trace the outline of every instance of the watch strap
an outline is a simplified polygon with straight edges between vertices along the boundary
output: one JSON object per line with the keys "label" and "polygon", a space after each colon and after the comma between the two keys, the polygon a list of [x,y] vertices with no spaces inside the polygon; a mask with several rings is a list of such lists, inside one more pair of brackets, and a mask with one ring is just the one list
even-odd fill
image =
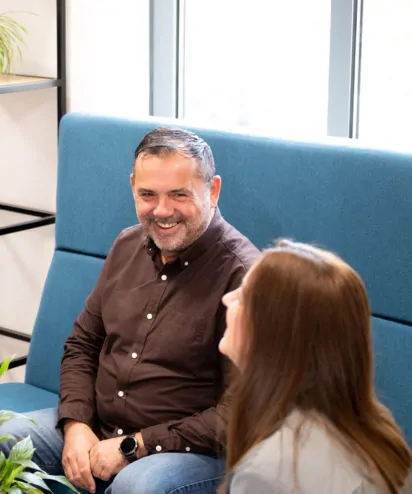
{"label": "watch strap", "polygon": [[139,446],[139,445],[135,437],[135,434],[132,434],[125,437],[128,438],[135,440],[135,444],[134,449],[128,452],[124,452],[120,446],[119,450],[124,457],[130,462],[133,462],[137,460],[136,455],[136,451],[138,450]]}

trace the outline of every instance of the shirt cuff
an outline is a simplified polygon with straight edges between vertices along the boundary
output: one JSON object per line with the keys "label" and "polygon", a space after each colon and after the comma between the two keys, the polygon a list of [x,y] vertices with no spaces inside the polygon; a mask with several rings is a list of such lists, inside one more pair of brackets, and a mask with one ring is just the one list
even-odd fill
{"label": "shirt cuff", "polygon": [[142,429],[140,430],[145,448],[148,452],[149,455],[164,452],[174,451],[179,452],[190,452],[190,448],[188,445],[184,445],[178,435],[174,431],[169,429],[170,423],[165,424],[160,424]]}
{"label": "shirt cuff", "polygon": [[58,405],[58,420],[55,428],[60,428],[63,432],[64,421],[69,419],[84,423],[93,429],[95,424],[95,415],[94,411],[89,406],[78,404],[67,404],[63,403]]}

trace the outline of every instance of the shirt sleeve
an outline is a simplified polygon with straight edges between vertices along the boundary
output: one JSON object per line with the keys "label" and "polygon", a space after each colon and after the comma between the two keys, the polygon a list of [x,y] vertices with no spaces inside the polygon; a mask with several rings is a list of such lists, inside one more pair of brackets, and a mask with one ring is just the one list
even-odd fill
{"label": "shirt sleeve", "polygon": [[[199,413],[180,420],[166,422],[145,428],[140,431],[146,449],[150,454],[169,451],[190,452],[218,457],[223,457],[225,449],[226,438],[227,412],[230,401],[229,384],[235,371],[234,367],[227,358],[220,354],[220,365],[223,383],[225,391],[220,403]],[[246,270],[243,266],[235,271],[224,293],[226,293],[235,289],[240,285]],[[217,317],[216,338],[218,343],[222,337],[226,326],[224,308],[222,304]]]}
{"label": "shirt sleeve", "polygon": [[100,352],[106,336],[105,329],[102,318],[102,292],[110,265],[115,243],[106,259],[97,282],[93,290],[86,300],[84,309],[76,319],[72,333],[65,342],[60,373],[60,389],[58,411],[58,420],[57,427],[62,427],[65,419],[72,419],[86,424],[93,428],[97,425],[95,394],[95,386]]}

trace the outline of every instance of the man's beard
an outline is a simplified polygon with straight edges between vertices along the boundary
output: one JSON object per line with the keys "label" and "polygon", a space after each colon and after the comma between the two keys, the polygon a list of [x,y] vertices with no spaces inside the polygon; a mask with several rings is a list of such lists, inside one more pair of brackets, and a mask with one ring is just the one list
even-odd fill
{"label": "man's beard", "polygon": [[[147,235],[163,253],[169,253],[175,255],[179,254],[191,245],[202,235],[209,225],[211,213],[210,210],[203,209],[201,216],[195,221],[179,213],[168,217],[160,217],[153,214],[152,213],[145,217],[141,224]],[[177,224],[178,229],[175,233],[171,232],[169,236],[166,228],[162,233],[156,227],[159,223],[162,225],[172,225]]]}

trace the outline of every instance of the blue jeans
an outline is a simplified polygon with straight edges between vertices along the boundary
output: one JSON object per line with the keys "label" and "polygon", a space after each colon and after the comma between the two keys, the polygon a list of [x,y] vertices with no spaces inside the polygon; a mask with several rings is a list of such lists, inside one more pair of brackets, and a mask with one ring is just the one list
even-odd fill
{"label": "blue jeans", "polygon": [[[113,494],[181,494],[185,493],[200,494],[214,494],[223,477],[224,471],[224,461],[201,455],[189,453],[160,453],[142,459],[127,466],[116,476],[111,484],[97,480],[96,484],[98,493]],[[37,426],[23,419],[9,421],[0,428],[0,437],[10,434],[20,438],[30,435],[36,450],[32,460],[48,473],[58,475],[64,475],[61,460],[63,445],[63,438],[60,431],[54,427],[57,422],[57,409],[47,409],[24,414],[37,422]],[[57,486],[54,482],[50,486],[55,493],[66,494],[70,492],[66,487]],[[2,451],[7,455],[14,442],[7,441],[1,445]]]}

